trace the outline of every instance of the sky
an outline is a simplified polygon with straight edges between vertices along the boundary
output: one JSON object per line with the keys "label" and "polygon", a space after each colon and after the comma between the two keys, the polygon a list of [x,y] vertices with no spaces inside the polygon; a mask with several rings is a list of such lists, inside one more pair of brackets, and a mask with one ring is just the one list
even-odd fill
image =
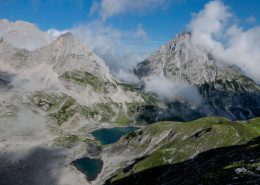
{"label": "sky", "polygon": [[[45,30],[52,28],[61,30],[68,29],[82,23],[89,23],[101,19],[103,20],[104,24],[123,31],[134,30],[140,24],[147,34],[148,39],[152,42],[153,47],[157,47],[172,38],[179,32],[186,30],[187,24],[191,18],[192,14],[201,10],[208,0],[135,0],[131,0],[129,4],[125,3],[121,3],[122,9],[117,11],[109,9],[109,5],[107,4],[106,8],[99,8],[101,0],[0,0],[0,18],[5,18],[12,21],[19,20],[24,20],[36,24],[40,29]],[[241,23],[246,27],[249,24],[256,24],[260,19],[260,12],[259,10],[260,4],[259,0],[246,0],[224,0],[224,3],[232,9],[239,18]],[[124,2],[125,0],[102,0],[108,2],[111,1],[112,7],[120,6],[118,2]],[[140,2],[139,5],[134,6],[135,2]]]}
{"label": "sky", "polygon": [[183,31],[192,31],[194,44],[202,43],[212,50],[212,53],[227,63],[240,67],[244,73],[260,83],[260,75],[258,71],[260,58],[260,29],[259,25],[260,17],[260,0],[151,0],[0,0],[0,18],[4,18],[12,21],[21,20],[30,22],[36,25],[42,30],[51,35],[56,36],[69,31],[79,38],[87,47],[91,49],[103,59],[110,68],[111,72],[115,74],[122,79],[129,79],[134,80],[135,77],[131,77],[126,73],[137,64],[147,58],[151,53]]}

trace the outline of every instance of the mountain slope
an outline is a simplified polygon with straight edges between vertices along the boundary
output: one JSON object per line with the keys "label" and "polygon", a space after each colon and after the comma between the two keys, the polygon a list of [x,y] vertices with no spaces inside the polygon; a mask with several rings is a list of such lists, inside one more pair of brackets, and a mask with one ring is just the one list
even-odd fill
{"label": "mountain slope", "polygon": [[[251,79],[241,74],[239,70],[233,66],[230,66],[220,61],[217,57],[212,55],[208,49],[202,46],[193,45],[191,42],[191,37],[190,33],[182,33],[173,40],[163,46],[146,60],[138,64],[135,69],[136,75],[144,81],[151,76],[163,76],[169,79],[173,82],[185,82],[190,84],[196,86],[202,98],[202,104],[194,109],[190,106],[190,114],[181,116],[179,113],[180,120],[188,120],[187,116],[193,115],[192,111],[196,111],[197,117],[209,116],[210,115],[223,116],[232,119],[248,119],[256,116],[260,116],[260,87]],[[174,110],[178,109],[173,102],[168,102],[168,108]]]}
{"label": "mountain slope", "polygon": [[[129,123],[126,119],[130,119],[128,108],[132,104],[145,103],[142,97],[138,92],[127,89],[114,79],[110,73],[109,69],[101,59],[89,50],[71,34],[68,33],[61,36],[55,41],[44,47],[33,51],[23,50],[15,48],[10,44],[4,40],[0,43],[0,57],[3,73],[11,74],[12,78],[10,83],[13,87],[10,91],[23,98],[24,103],[28,103],[35,107],[36,109],[46,113],[52,118],[55,118],[59,124],[73,119],[76,115],[80,116],[76,119],[90,120],[95,123],[106,122],[118,123],[118,117],[125,117],[125,124]],[[7,85],[7,81],[2,78],[2,84]],[[59,112],[66,104],[65,110]],[[68,115],[64,111],[69,109]],[[64,118],[60,118],[62,113]]]}
{"label": "mountain slope", "polygon": [[116,185],[125,184],[134,184],[151,185],[168,184],[166,185],[175,184],[187,185],[198,184],[241,184],[256,185],[260,183],[259,168],[260,142],[258,138],[247,143],[247,144],[214,149],[204,152],[200,153],[199,155],[192,159],[182,162],[170,165],[165,165],[148,169],[143,171],[139,173],[135,173],[124,178],[113,182],[108,182],[105,184],[112,184]]}
{"label": "mountain slope", "polygon": [[[144,129],[129,134],[108,148],[109,156],[118,155],[127,156],[132,163],[124,163],[127,167],[121,166],[121,169],[116,171],[113,177],[106,184],[123,184],[127,183],[144,184],[196,184],[202,180],[201,183],[205,184],[217,182],[239,182],[239,180],[233,179],[231,177],[243,179],[250,184],[250,179],[257,184],[259,180],[259,165],[260,159],[258,153],[259,146],[260,126],[259,118],[248,121],[233,122],[224,118],[216,117],[209,117],[186,123],[176,122],[162,122],[153,124]],[[240,173],[235,173],[241,169],[245,169]]]}
{"label": "mountain slope", "polygon": [[6,184],[72,184],[85,185],[90,183],[70,164],[74,160],[94,154],[99,155],[94,148],[100,148],[99,144],[89,132],[102,127],[119,126],[125,126],[135,123],[134,116],[137,110],[137,105],[144,104],[145,100],[140,93],[114,79],[104,61],[88,49],[77,39],[72,34],[68,33],[61,36],[54,41],[40,48],[31,51],[14,47],[5,37],[0,40],[0,131],[0,158],[5,162],[0,164],[1,183]]}

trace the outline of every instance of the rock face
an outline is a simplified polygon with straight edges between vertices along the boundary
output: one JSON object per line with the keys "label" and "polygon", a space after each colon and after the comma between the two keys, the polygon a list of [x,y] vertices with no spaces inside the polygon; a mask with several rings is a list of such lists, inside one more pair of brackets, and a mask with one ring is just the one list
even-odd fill
{"label": "rock face", "polygon": [[[194,45],[191,42],[191,33],[182,33],[173,40],[163,46],[146,60],[138,64],[135,69],[136,75],[143,80],[152,75],[163,76],[173,81],[184,81],[197,87],[202,98],[202,105],[194,109],[190,108],[190,112],[195,111],[198,117],[210,115],[214,115],[223,116],[232,119],[247,119],[260,115],[260,88],[253,80],[241,74],[241,72],[233,66],[230,66],[220,61],[208,51],[208,49],[202,46]],[[178,109],[173,102],[168,102],[169,109]],[[180,118],[185,120],[188,114],[182,116],[179,114]],[[183,105],[182,107],[187,107],[187,105]],[[195,115],[192,112],[191,115]]]}

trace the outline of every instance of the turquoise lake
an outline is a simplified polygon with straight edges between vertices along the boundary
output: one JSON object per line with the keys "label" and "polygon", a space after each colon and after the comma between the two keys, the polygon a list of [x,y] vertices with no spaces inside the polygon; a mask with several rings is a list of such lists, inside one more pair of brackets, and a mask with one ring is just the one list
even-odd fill
{"label": "turquoise lake", "polygon": [[[122,136],[139,129],[138,127],[115,127],[111,128],[104,128],[96,130],[90,133],[102,144],[105,145],[113,143],[119,140]],[[78,170],[85,174],[88,181],[94,181],[102,169],[103,165],[103,161],[99,159],[82,158],[74,161],[72,163]]]}
{"label": "turquoise lake", "polygon": [[83,159],[78,159],[72,162],[72,166],[73,165],[80,171],[86,175],[88,181],[92,181],[96,179],[97,176],[100,172],[102,168],[103,164],[102,160],[98,159],[82,158]]}
{"label": "turquoise lake", "polygon": [[113,143],[119,140],[122,136],[134,131],[138,130],[140,128],[136,127],[115,127],[111,128],[103,128],[96,130],[90,133],[96,138],[96,140],[100,141],[101,144],[105,145]]}

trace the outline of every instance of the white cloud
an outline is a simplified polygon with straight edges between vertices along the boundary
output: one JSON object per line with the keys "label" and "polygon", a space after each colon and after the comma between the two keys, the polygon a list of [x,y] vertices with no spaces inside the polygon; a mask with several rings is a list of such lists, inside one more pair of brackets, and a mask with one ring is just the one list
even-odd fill
{"label": "white cloud", "polygon": [[238,66],[245,74],[253,79],[260,84],[260,75],[259,71],[260,67],[260,28],[259,26],[247,29],[247,30],[242,29],[239,25],[232,23],[235,16],[231,13],[227,6],[224,5],[222,1],[215,0],[217,1],[212,1],[205,5],[204,9],[194,16],[194,17],[189,25],[192,33],[192,41],[194,44],[205,45],[211,50],[213,54],[221,60],[232,65]]}
{"label": "white cloud", "polygon": [[15,47],[20,48],[24,48],[30,50],[34,50],[40,47],[42,47],[50,43],[50,42],[54,39],[44,32],[40,31],[35,25],[24,21],[21,21],[11,22],[5,19],[0,19],[0,38],[2,37],[6,41],[13,45]]}
{"label": "white cloud", "polygon": [[28,107],[22,106],[18,108],[18,112],[16,116],[11,117],[7,119],[0,119],[0,140],[5,139],[11,140],[12,139],[19,139],[19,141],[23,141],[27,140],[29,141],[38,140],[44,138],[46,135],[48,131],[45,124],[46,120],[38,114],[35,113],[28,109]]}
{"label": "white cloud", "polygon": [[199,105],[201,102],[201,98],[197,89],[197,88],[189,84],[184,82],[176,81],[175,82],[164,77],[156,76],[150,76],[144,80],[145,84],[145,90],[149,92],[155,93],[158,97],[164,100],[171,101],[178,99],[178,100],[182,100],[186,101],[195,105]]}
{"label": "white cloud", "polygon": [[149,39],[148,38],[148,36],[143,27],[142,24],[139,24],[135,33],[136,37],[139,38],[143,38],[145,40]]}
{"label": "white cloud", "polygon": [[169,0],[123,0],[101,0],[100,4],[98,9],[96,3],[93,4],[92,9],[92,13],[95,11],[99,11],[100,17],[101,15],[102,20],[105,20],[113,16],[125,13],[125,12],[134,11],[146,12],[152,9],[157,8],[161,6],[164,6]]}
{"label": "white cloud", "polygon": [[117,78],[125,82],[135,83],[139,82],[139,80],[137,76],[132,72],[124,69],[121,69],[115,74]]}
{"label": "white cloud", "polygon": [[189,26],[192,32],[192,38],[193,42],[201,44],[201,42],[202,42],[208,46],[213,47],[221,47],[221,43],[220,43],[213,39],[213,37],[216,37],[223,33],[223,31],[227,23],[228,19],[231,15],[228,11],[228,8],[220,1],[213,1],[205,5],[204,9],[197,14],[195,14]]}
{"label": "white cloud", "polygon": [[60,31],[56,29],[52,28],[52,29],[47,30],[47,34],[48,34],[52,37],[56,38],[63,34],[67,33],[68,32],[70,31],[68,30],[64,30]]}
{"label": "white cloud", "polygon": [[[110,26],[106,26],[103,22],[99,21],[94,21],[94,22],[82,24],[78,25],[73,28],[66,30],[61,30],[51,29],[46,32],[52,36],[57,37],[62,34],[68,31],[72,33],[77,37],[89,48],[102,58],[110,68],[113,73],[118,76],[122,76],[122,71],[127,71],[139,62],[145,59],[150,51],[147,51],[146,47],[149,43],[147,34],[140,23],[135,30],[129,31],[122,31]],[[145,44],[140,42],[144,40]],[[120,71],[120,75],[116,74]]]}
{"label": "white cloud", "polygon": [[19,91],[25,91],[23,92],[30,91],[36,91],[44,89],[45,90],[49,89],[56,90],[61,88],[62,86],[59,79],[59,75],[54,71],[53,70],[53,66],[46,64],[41,64],[34,67],[18,71],[13,79],[11,83],[12,86]]}

